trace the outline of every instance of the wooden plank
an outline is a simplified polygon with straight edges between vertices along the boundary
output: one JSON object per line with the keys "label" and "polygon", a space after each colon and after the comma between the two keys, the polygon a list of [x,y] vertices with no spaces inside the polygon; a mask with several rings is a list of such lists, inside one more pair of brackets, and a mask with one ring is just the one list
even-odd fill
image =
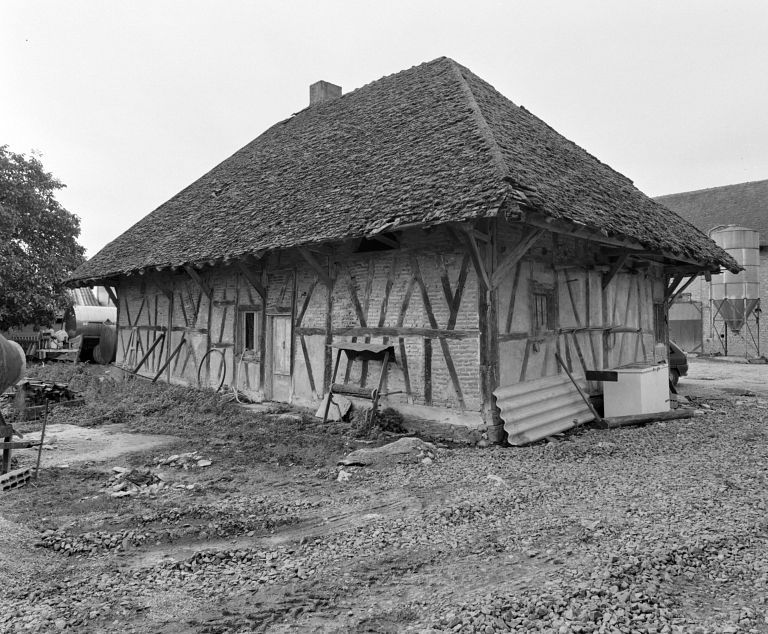
{"label": "wooden plank", "polygon": [[[171,341],[173,336],[171,330],[173,326],[174,318],[174,293],[170,293],[169,295],[166,295],[168,303],[168,345],[166,348],[166,356],[170,350]],[[171,357],[167,355],[167,361],[166,367],[167,369],[166,380],[169,384],[171,381],[171,364],[170,366]],[[182,336],[182,343],[185,341],[184,336]],[[165,342],[161,345],[165,346]]]}
{"label": "wooden plank", "polygon": [[130,371],[133,373],[137,373],[141,368],[155,349],[160,342],[164,340],[165,336],[165,333],[161,333],[159,337],[157,337],[144,355],[135,368]]}
{"label": "wooden plank", "polygon": [[424,378],[424,393],[425,405],[432,406],[432,343],[431,339],[425,338],[424,341],[424,360],[423,364]]}
{"label": "wooden plank", "polygon": [[646,424],[659,421],[694,418],[696,414],[694,410],[679,408],[674,410],[670,410],[653,414],[646,414],[632,415],[617,417],[603,418],[600,427],[611,429],[633,425]]}
{"label": "wooden plank", "polygon": [[566,361],[569,371],[573,371],[572,359],[570,345],[567,335],[565,335],[563,341],[565,349]]}
{"label": "wooden plank", "polygon": [[585,373],[585,379],[591,381],[599,381],[618,382],[618,372],[614,371],[600,370],[587,370]]}
{"label": "wooden plank", "polygon": [[409,401],[412,403],[413,399],[412,395],[406,351],[404,340],[403,338],[399,338],[398,344],[399,348],[400,365],[403,376],[405,391]]}
{"label": "wooden plank", "polygon": [[118,307],[119,305],[118,299],[115,290],[110,286],[104,286],[105,289],[110,299],[114,305],[114,306]]}
{"label": "wooden plank", "polygon": [[0,450],[19,449],[23,449],[35,447],[39,446],[41,443],[38,441],[8,441],[6,442],[0,442]]}
{"label": "wooden plank", "polygon": [[301,334],[299,338],[308,378],[311,390],[315,398],[319,398],[316,390],[314,378],[312,370],[310,357],[306,343],[305,337]]}
{"label": "wooden plank", "polygon": [[457,283],[452,302],[450,304],[450,311],[449,320],[447,326],[447,330],[453,330],[458,316],[469,270],[470,258],[468,254],[464,254]]}
{"label": "wooden plank", "polygon": [[521,370],[519,380],[519,382],[524,382],[526,379],[527,369],[529,361],[531,346],[532,348],[532,343],[529,338],[526,343],[523,360],[521,366]]}
{"label": "wooden plank", "polygon": [[342,394],[354,396],[360,398],[364,398],[369,400],[373,400],[375,390],[359,386],[348,384],[341,384],[333,383],[332,389],[334,394]]}
{"label": "wooden plank", "polygon": [[502,333],[498,337],[499,342],[505,342],[525,340],[529,338],[530,334],[528,331],[515,331],[517,332]]}
{"label": "wooden plank", "polygon": [[186,340],[182,337],[182,339],[178,345],[166,360],[162,367],[158,371],[152,380],[154,384],[160,376],[170,365],[172,361],[179,352],[184,344],[185,344]]}
{"label": "wooden plank", "polygon": [[462,226],[463,232],[466,239],[467,248],[478,277],[478,280],[483,290],[487,290],[492,286],[478,246],[473,232],[471,227]]}
{"label": "wooden plank", "polygon": [[[370,258],[368,262],[368,273],[364,292],[363,307],[363,311],[367,319],[370,306],[370,302],[375,274],[375,262],[374,258]],[[365,386],[367,381],[368,373],[368,360],[363,360],[361,370],[361,386]],[[365,342],[370,343],[370,336],[365,336]]]}
{"label": "wooden plank", "polygon": [[123,325],[117,326],[118,330],[129,330],[153,332],[164,332],[168,329],[164,326],[158,325],[145,324],[147,325],[129,326]]}
{"label": "wooden plank", "polygon": [[191,266],[187,265],[184,269],[192,280],[196,283],[200,290],[211,300],[213,293],[212,289],[205,283],[197,271]]}
{"label": "wooden plank", "polygon": [[518,263],[514,274],[510,298],[507,313],[505,327],[505,333],[511,333],[517,293],[522,267],[520,263]]}
{"label": "wooden plank", "polygon": [[357,293],[357,287],[354,280],[351,276],[348,281],[348,288],[350,295],[352,304],[361,327],[366,328],[367,326],[366,319],[366,315],[360,302]]}
{"label": "wooden plank", "polygon": [[298,250],[302,256],[315,271],[320,281],[327,286],[330,287],[332,284],[331,280],[325,270],[310,251],[305,248],[299,247]]}
{"label": "wooden plank", "polygon": [[[573,342],[575,347],[580,364],[584,373],[587,371],[587,366],[585,362],[582,350],[578,340],[578,337],[576,333],[572,333]],[[589,337],[591,338],[591,333],[589,333]]]}
{"label": "wooden plank", "polygon": [[392,258],[388,272],[384,291],[384,295],[380,309],[379,318],[377,324],[379,328],[384,327],[392,287],[394,286],[395,277],[396,259]]}
{"label": "wooden plank", "polygon": [[579,281],[578,278],[568,280],[566,271],[563,272],[565,284],[567,289],[574,317],[576,324],[580,327],[582,326],[582,322],[573,291],[571,284]]}
{"label": "wooden plank", "polygon": [[267,291],[259,279],[253,272],[242,260],[237,260],[237,266],[239,270],[243,275],[251,286],[258,294],[265,305],[266,303]]}
{"label": "wooden plank", "polygon": [[[448,340],[462,340],[479,338],[479,330],[450,330],[409,327],[366,327],[332,328],[332,335],[337,336],[360,337],[417,337],[440,338]],[[306,336],[324,334],[324,329],[313,327],[301,327],[295,331]],[[512,333],[508,340],[517,340],[517,333]],[[529,336],[526,331],[525,337]]]}
{"label": "wooden plank", "polygon": [[309,305],[315,288],[319,278],[315,278],[311,283],[308,289],[305,297],[303,302],[295,321],[295,327],[298,328],[300,327]]}
{"label": "wooden plank", "polygon": [[412,276],[408,282],[399,313],[398,314],[397,326],[402,327],[416,282],[416,277]]}
{"label": "wooden plank", "polygon": [[226,323],[229,306],[225,304],[221,319],[218,339],[217,343],[222,343],[224,340],[224,336],[226,327]]}
{"label": "wooden plank", "polygon": [[[408,365],[405,343],[403,336],[398,335],[399,358],[400,366],[403,374],[404,386],[409,403],[413,403],[413,397]],[[416,278],[412,274],[406,286],[406,289],[397,319],[397,328],[402,330],[404,321],[411,299],[413,290],[416,283]]]}
{"label": "wooden plank", "polygon": [[679,288],[675,290],[669,298],[668,301],[669,304],[673,303],[679,295],[685,291],[695,280],[697,277],[697,275],[694,275],[689,278],[689,280]]}
{"label": "wooden plank", "polygon": [[506,254],[494,271],[490,279],[490,288],[497,288],[505,278],[512,268],[517,266],[520,261],[545,231],[539,228],[530,228],[522,235],[520,240],[507,255]]}
{"label": "wooden plank", "polygon": [[445,263],[444,256],[440,255],[437,259],[439,263],[440,269],[441,284],[446,302],[446,304],[450,307],[453,301],[454,295],[450,283],[448,271]]}

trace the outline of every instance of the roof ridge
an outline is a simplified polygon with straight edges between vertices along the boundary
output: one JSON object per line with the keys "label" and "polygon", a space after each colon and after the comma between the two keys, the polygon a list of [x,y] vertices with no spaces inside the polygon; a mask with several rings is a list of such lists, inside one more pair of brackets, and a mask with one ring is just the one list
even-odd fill
{"label": "roof ridge", "polygon": [[459,82],[460,87],[469,105],[480,133],[486,142],[492,158],[501,178],[505,179],[511,176],[510,171],[497,140],[479,106],[473,92],[465,78],[458,63],[450,57],[443,58],[450,64]]}
{"label": "roof ridge", "polygon": [[735,183],[693,190],[658,195],[653,197],[655,199],[666,198],[684,195],[701,193],[732,188],[742,187],[746,185],[751,185],[768,183],[768,179],[760,179],[762,180],[748,181],[739,183]]}

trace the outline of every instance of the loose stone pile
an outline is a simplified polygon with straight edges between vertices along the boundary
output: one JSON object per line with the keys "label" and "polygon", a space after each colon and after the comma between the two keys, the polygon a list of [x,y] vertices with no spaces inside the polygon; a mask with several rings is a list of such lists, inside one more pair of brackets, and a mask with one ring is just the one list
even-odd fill
{"label": "loose stone pile", "polygon": [[61,529],[49,529],[42,533],[41,538],[35,545],[37,547],[46,548],[69,556],[81,553],[92,555],[113,550],[125,550],[132,546],[139,546],[151,538],[149,534],[133,530],[126,530],[113,533],[102,531],[87,532],[80,535],[72,535]]}
{"label": "loose stone pile", "polygon": [[175,454],[164,458],[157,458],[155,462],[159,465],[187,470],[198,467],[201,468],[210,466],[212,461],[201,456],[198,451],[179,454]]}
{"label": "loose stone pile", "polygon": [[122,467],[113,467],[113,472],[105,486],[108,490],[110,496],[115,498],[138,495],[152,495],[157,493],[166,486],[163,476],[150,470],[130,469]]}

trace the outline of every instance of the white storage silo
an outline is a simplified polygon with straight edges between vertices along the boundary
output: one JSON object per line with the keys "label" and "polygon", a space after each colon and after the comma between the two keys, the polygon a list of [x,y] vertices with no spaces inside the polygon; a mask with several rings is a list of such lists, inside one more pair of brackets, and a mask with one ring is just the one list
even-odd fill
{"label": "white storage silo", "polygon": [[712,276],[710,288],[710,297],[714,314],[722,317],[729,330],[735,333],[739,333],[750,316],[760,303],[759,278],[759,233],[751,229],[735,225],[714,227],[709,233],[710,237],[720,246],[729,253],[744,270],[736,274],[727,271],[721,274]]}

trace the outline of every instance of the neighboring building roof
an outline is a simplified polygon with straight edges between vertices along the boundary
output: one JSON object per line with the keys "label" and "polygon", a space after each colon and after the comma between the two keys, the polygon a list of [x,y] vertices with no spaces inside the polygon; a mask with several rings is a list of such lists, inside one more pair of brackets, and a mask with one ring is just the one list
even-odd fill
{"label": "neighboring building roof", "polygon": [[479,77],[449,58],[441,58],[376,81],[334,100],[314,105],[275,125],[130,228],[75,271],[71,281],[102,279],[151,267],[165,267],[360,236],[412,224],[438,224],[497,215],[505,204],[513,211],[520,200],[529,209],[554,218],[580,223],[607,235],[634,239],[652,251],[664,251],[711,267],[736,265],[727,254],[694,228],[641,193],[632,182],[563,137],[522,107],[516,106]]}
{"label": "neighboring building roof", "polygon": [[760,246],[768,246],[768,180],[762,180],[655,197],[656,201],[674,211],[706,233],[713,228],[727,224],[736,224],[758,231],[760,235]]}
{"label": "neighboring building roof", "polygon": [[100,304],[92,288],[86,287],[81,288],[69,289],[67,293],[73,305],[82,306],[99,306]]}

